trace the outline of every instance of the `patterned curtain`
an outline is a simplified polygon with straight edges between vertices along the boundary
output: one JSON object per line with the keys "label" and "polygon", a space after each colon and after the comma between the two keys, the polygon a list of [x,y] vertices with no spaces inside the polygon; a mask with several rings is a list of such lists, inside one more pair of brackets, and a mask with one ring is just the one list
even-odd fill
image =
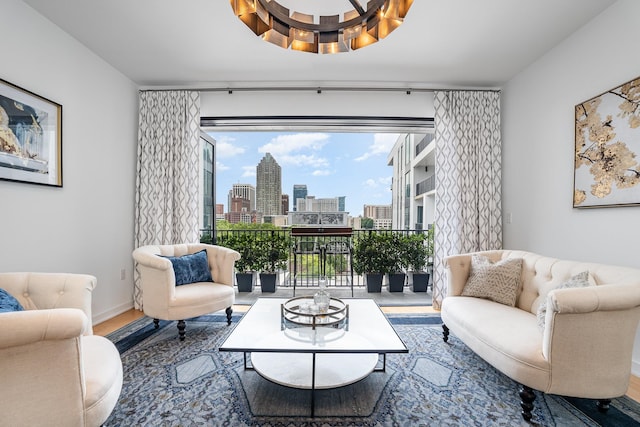
{"label": "patterned curtain", "polygon": [[436,91],[435,97],[436,180],[435,223],[435,240],[433,302],[434,308],[438,309],[447,291],[447,282],[444,260],[445,256],[474,251],[500,249],[502,244],[500,96],[497,92],[463,91]]}
{"label": "patterned curtain", "polygon": [[[199,180],[199,168],[200,96],[198,92],[184,91],[143,91],[140,95],[135,212],[135,247],[153,244],[191,243],[199,241],[199,218],[198,214]],[[134,289],[134,304],[137,309],[142,309],[142,296],[136,271]]]}

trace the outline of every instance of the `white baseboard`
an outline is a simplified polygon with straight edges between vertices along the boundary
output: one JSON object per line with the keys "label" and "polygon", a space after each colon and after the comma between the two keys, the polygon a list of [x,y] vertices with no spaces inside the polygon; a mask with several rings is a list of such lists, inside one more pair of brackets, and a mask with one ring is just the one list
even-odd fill
{"label": "white baseboard", "polygon": [[105,312],[97,314],[93,314],[92,323],[94,325],[106,321],[133,308],[133,301],[128,302],[115,307]]}

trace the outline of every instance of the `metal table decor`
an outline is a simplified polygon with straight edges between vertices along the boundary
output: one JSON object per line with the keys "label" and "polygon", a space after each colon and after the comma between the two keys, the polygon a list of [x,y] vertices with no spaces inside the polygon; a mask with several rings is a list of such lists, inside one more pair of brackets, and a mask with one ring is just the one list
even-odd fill
{"label": "metal table decor", "polygon": [[317,326],[328,327],[330,326],[337,327],[348,324],[349,310],[349,305],[337,298],[330,297],[329,302],[327,307],[322,307],[314,302],[314,296],[302,296],[292,298],[281,304],[281,317],[283,330],[289,324],[293,324],[299,326],[310,326],[314,330]]}

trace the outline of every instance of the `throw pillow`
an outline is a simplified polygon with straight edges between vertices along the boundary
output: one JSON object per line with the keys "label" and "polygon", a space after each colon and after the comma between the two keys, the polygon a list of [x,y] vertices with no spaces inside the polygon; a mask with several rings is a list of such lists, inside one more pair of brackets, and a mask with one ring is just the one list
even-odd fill
{"label": "throw pillow", "polygon": [[[585,271],[573,276],[565,282],[556,287],[551,290],[558,289],[575,288],[591,286],[591,284],[589,281],[589,275],[588,271]],[[537,321],[538,327],[543,331],[545,326],[545,321],[547,309],[547,295],[545,295],[543,302],[539,306],[537,312]]]}
{"label": "throw pillow", "polygon": [[484,298],[503,304],[515,307],[518,290],[520,286],[522,266],[523,258],[509,258],[493,263],[487,258],[482,255],[472,255],[471,269],[469,277],[462,292],[462,296],[470,296]]}
{"label": "throw pillow", "polygon": [[171,261],[174,270],[176,286],[198,282],[211,282],[213,281],[208,263],[207,253],[205,249],[204,249],[196,253],[177,257],[168,256],[164,257]]}
{"label": "throw pillow", "polygon": [[4,312],[23,311],[24,309],[17,299],[10,294],[5,290],[0,288],[0,312]]}

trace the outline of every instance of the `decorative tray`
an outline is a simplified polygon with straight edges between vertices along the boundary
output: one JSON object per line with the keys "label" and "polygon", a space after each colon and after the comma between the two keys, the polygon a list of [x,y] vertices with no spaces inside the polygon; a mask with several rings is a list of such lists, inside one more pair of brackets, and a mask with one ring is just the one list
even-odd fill
{"label": "decorative tray", "polygon": [[309,326],[314,329],[318,326],[338,326],[343,322],[348,323],[349,306],[339,299],[330,297],[327,310],[321,310],[314,302],[314,296],[302,296],[291,298],[281,305],[281,318],[284,327],[288,322],[302,326]]}

